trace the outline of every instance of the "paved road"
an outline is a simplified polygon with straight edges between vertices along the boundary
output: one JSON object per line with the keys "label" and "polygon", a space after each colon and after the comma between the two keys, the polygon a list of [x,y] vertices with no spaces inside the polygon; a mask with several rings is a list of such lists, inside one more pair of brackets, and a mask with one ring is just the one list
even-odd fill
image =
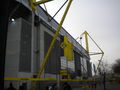
{"label": "paved road", "polygon": [[[111,83],[113,84],[107,83],[106,84],[106,90],[120,90],[120,84],[116,83],[115,84]],[[96,89],[94,88],[75,88],[72,90],[105,90],[103,85],[97,85]]]}
{"label": "paved road", "polygon": [[[120,84],[107,84],[106,88],[107,86],[107,89],[105,90],[120,90]],[[103,90],[104,90],[104,89],[103,88]]]}

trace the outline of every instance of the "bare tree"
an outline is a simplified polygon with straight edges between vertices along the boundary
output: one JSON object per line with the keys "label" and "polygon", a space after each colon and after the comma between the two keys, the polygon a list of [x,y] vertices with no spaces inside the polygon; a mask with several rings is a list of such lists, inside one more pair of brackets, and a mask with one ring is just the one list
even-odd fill
{"label": "bare tree", "polygon": [[120,74],[120,58],[118,59],[117,59],[115,63],[112,65],[112,69],[115,74]]}
{"label": "bare tree", "polygon": [[110,64],[106,61],[108,60],[102,60],[100,64],[101,73],[107,72],[105,73],[110,73],[111,69]]}

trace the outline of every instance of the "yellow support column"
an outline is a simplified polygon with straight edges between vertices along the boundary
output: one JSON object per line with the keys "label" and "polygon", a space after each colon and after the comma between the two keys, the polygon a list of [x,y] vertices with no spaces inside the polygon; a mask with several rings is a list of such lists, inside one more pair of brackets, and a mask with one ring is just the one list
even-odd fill
{"label": "yellow support column", "polygon": [[64,36],[64,40],[63,45],[66,46],[62,49],[64,49],[64,57],[65,55],[68,61],[73,61],[73,44],[72,43],[68,41],[68,37],[66,36]]}
{"label": "yellow support column", "polygon": [[85,30],[84,35],[85,33],[85,38],[86,46],[86,50],[89,56],[90,56],[89,52],[89,48],[88,39],[88,34]]}
{"label": "yellow support column", "polygon": [[35,12],[36,8],[37,7],[33,4],[37,1],[35,0],[29,0],[32,10],[32,12]]}

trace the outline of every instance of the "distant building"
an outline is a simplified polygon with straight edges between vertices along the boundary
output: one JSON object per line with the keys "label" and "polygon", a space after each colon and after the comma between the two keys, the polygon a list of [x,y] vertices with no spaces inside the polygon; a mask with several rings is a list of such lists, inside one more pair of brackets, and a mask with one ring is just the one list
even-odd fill
{"label": "distant building", "polygon": [[[50,23],[49,20],[51,17],[50,15],[46,13],[46,11],[39,6],[37,6],[37,10],[36,12],[34,26],[34,30],[32,30],[32,15],[28,2],[28,0],[17,0],[13,2],[13,9],[11,13],[8,30],[7,45],[6,55],[5,70],[5,77],[33,77],[37,74],[47,51],[49,47],[50,43],[53,38],[53,36],[58,25],[58,23],[53,19]],[[56,78],[59,74],[61,69],[68,69],[71,74],[75,74],[73,78],[76,79],[78,77],[83,78],[83,77],[87,78],[92,76],[91,73],[91,67],[90,58],[87,53],[85,49],[63,28],[61,28],[60,34],[56,42],[48,59],[48,61],[41,78]],[[66,34],[69,38],[69,41],[74,44],[73,45],[74,60],[70,62],[67,62],[64,57],[63,54],[64,54],[63,50],[60,46],[63,36],[65,36]],[[30,88],[31,82],[29,82],[27,86],[29,86],[28,89],[29,90]],[[8,82],[5,83],[6,87],[8,86]],[[17,86],[16,87],[20,86],[15,84],[17,84],[17,83],[13,83]],[[62,76],[59,77],[62,78]]]}

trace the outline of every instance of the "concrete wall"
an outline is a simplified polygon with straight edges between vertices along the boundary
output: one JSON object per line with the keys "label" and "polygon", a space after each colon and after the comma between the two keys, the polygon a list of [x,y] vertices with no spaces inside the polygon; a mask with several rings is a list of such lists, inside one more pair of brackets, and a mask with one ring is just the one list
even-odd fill
{"label": "concrete wall", "polygon": [[[33,75],[32,71],[28,72],[24,71],[26,72],[22,71],[24,72],[20,72],[20,66],[19,68],[20,64],[20,60],[21,54],[20,56],[21,52],[20,54],[21,44],[21,29],[23,21],[25,22],[24,20],[20,18],[21,19],[17,19],[13,22],[11,22],[9,23],[8,32],[7,42],[6,53],[5,69],[5,77],[32,77],[32,73]],[[12,81],[14,86],[17,88],[18,88],[20,84],[19,83],[21,82],[18,82]],[[10,82],[11,81],[5,81],[5,87],[8,87]],[[27,63],[25,64],[24,62],[23,66],[26,66],[27,64]],[[30,81],[28,84],[27,82],[28,86],[29,86],[30,86],[30,82],[31,83]],[[31,64],[33,64],[32,61],[33,60],[30,60]],[[31,67],[30,67],[31,69],[33,68]],[[27,87],[29,88],[31,87]]]}
{"label": "concrete wall", "polygon": [[6,65],[5,70],[5,76],[8,77],[17,77],[18,72],[19,68],[19,59],[20,45],[20,37],[21,33],[20,35],[21,27],[21,20],[19,20],[21,19],[17,20],[14,22],[9,23],[8,32],[7,43],[6,54],[6,58],[5,67]]}

